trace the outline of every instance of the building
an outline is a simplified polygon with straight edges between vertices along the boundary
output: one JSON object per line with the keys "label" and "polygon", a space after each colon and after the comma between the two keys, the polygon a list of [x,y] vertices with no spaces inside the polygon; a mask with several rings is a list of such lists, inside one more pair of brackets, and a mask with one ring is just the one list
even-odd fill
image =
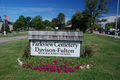
{"label": "building", "polygon": [[[8,24],[8,25],[10,29],[10,31],[13,30],[13,24]],[[0,31],[3,23],[3,22],[0,22]]]}
{"label": "building", "polygon": [[[65,27],[66,30],[71,30],[72,29],[72,25],[68,25],[66,26]],[[78,28],[76,28],[76,31],[80,31],[80,29]]]}
{"label": "building", "polygon": [[71,30],[72,25],[69,25],[65,26],[65,29],[67,30]]}

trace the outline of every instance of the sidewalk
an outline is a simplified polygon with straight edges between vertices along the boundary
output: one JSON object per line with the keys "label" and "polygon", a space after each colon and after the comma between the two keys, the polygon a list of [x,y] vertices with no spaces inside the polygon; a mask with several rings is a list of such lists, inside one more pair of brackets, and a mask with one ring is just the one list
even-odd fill
{"label": "sidewalk", "polygon": [[6,43],[6,42],[18,40],[23,39],[27,39],[27,35],[23,36],[19,36],[13,37],[1,37],[0,40],[0,45],[2,43]]}
{"label": "sidewalk", "polygon": [[[92,33],[96,34],[108,36],[113,37],[115,37],[115,35],[111,35],[103,33],[99,33],[99,31],[95,31]],[[120,38],[120,36],[116,36],[116,38]]]}

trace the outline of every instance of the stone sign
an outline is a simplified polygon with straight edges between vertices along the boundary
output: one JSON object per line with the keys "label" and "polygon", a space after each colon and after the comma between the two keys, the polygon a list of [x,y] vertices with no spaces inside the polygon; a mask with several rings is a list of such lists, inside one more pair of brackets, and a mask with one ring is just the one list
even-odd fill
{"label": "stone sign", "polygon": [[83,39],[84,41],[83,37],[83,33],[79,31],[80,32],[72,31],[29,31],[28,33],[28,37],[30,45],[30,50],[31,56],[51,56],[66,57],[80,57],[81,50],[81,46]]}

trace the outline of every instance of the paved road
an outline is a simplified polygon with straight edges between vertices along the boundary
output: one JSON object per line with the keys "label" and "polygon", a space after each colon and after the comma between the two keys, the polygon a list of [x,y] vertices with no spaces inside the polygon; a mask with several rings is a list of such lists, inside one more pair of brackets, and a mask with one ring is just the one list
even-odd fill
{"label": "paved road", "polygon": [[22,39],[26,39],[27,37],[27,35],[23,36],[19,36],[13,37],[1,37],[0,40],[0,45],[2,43],[6,43],[6,42],[18,40]]}
{"label": "paved road", "polygon": [[[92,32],[96,34],[103,35],[113,37],[115,37],[115,35],[111,35],[103,33],[100,33],[97,31]],[[120,38],[120,36],[116,36],[116,38]]]}

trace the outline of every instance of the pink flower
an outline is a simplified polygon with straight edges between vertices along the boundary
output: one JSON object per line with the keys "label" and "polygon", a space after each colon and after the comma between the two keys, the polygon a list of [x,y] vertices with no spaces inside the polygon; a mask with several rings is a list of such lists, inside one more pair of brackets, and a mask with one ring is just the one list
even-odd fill
{"label": "pink flower", "polygon": [[58,69],[57,71],[59,74],[62,70],[63,69]]}
{"label": "pink flower", "polygon": [[43,68],[41,67],[39,68],[40,72]]}
{"label": "pink flower", "polygon": [[83,66],[83,64],[80,64],[80,66]]}
{"label": "pink flower", "polygon": [[76,67],[79,68],[79,67],[78,63]]}

